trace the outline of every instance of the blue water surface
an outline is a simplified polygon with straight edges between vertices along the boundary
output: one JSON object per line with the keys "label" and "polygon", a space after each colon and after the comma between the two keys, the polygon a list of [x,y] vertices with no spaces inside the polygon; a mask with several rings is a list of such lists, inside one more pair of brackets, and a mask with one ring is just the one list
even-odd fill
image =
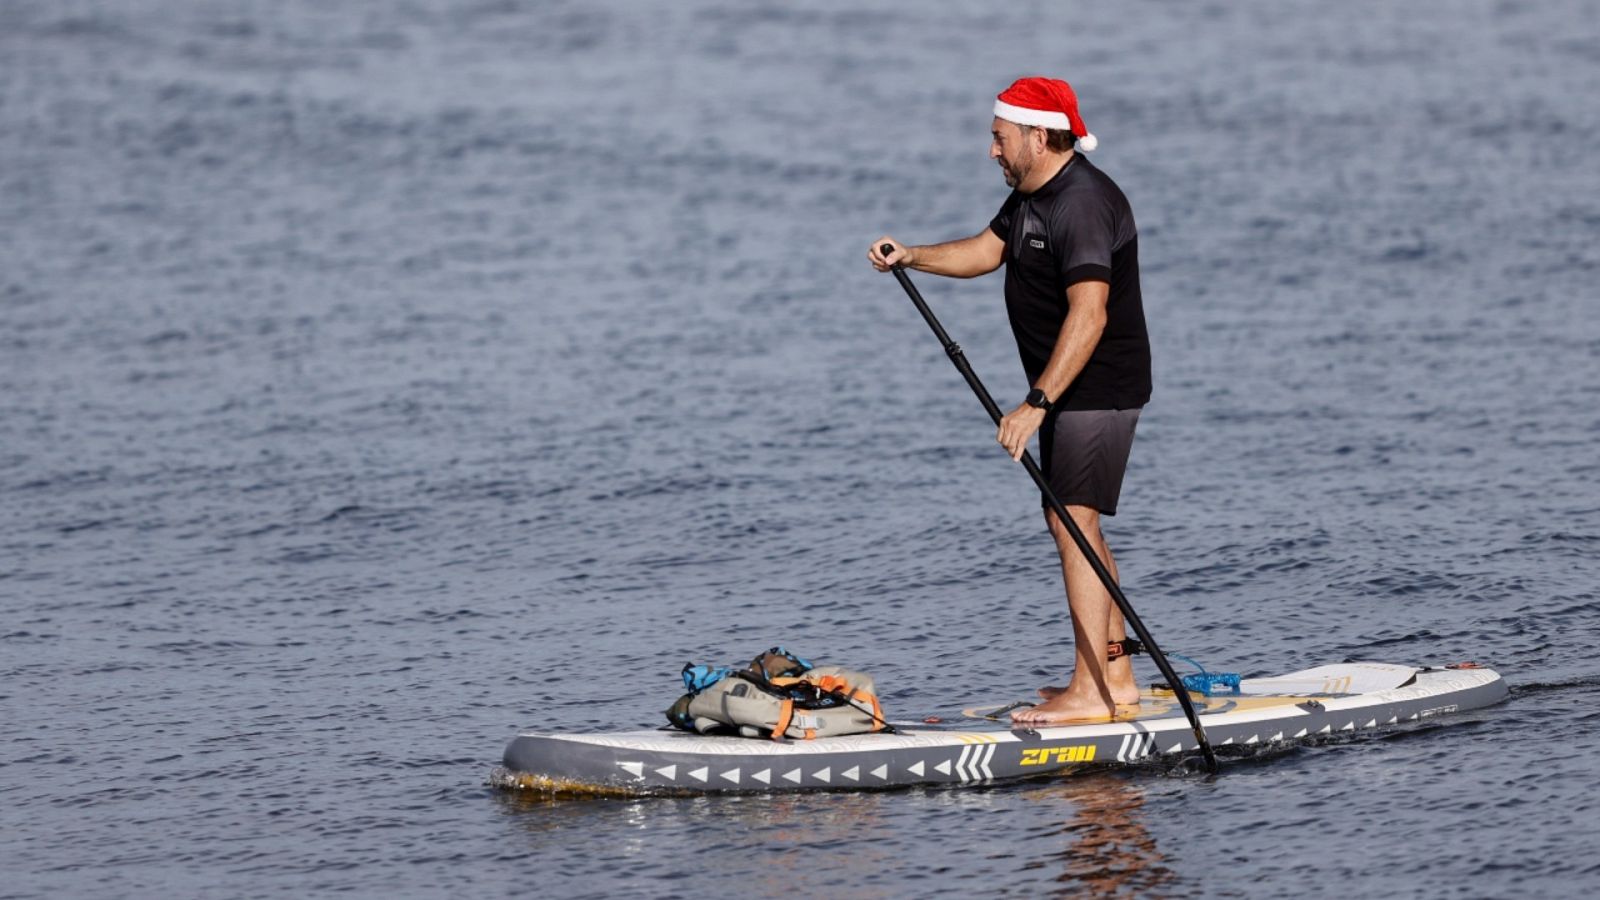
{"label": "blue water surface", "polygon": [[[10,0],[0,11],[0,764],[0,896],[732,896],[772,890],[816,896],[1592,896],[1600,887],[1596,777],[1600,399],[1600,9],[1585,0],[1217,3],[813,4],[766,2]],[[1105,168],[1132,199],[1156,369],[1118,516],[1106,524],[1131,599],[1168,649],[1250,676],[1345,660],[1492,664],[1514,687],[1508,703],[1412,730],[1237,759],[1215,780],[1155,766],[969,791],[558,802],[494,791],[485,778],[518,729],[605,730],[659,725],[683,662],[736,663],[773,644],[874,672],[893,716],[910,719],[1019,695],[1063,675],[1071,652],[1057,565],[1030,483],[996,446],[987,419],[893,281],[865,264],[867,242],[886,232],[919,243],[977,233],[1007,194],[985,150],[993,94],[1031,72],[1072,79]],[[957,283],[923,276],[917,282],[995,394],[1010,404],[1026,391],[994,277]]]}

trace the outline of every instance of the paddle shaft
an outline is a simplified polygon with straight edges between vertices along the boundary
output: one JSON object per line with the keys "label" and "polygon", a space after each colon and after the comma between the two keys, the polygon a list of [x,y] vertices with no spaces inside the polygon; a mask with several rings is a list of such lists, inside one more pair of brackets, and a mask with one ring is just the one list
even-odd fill
{"label": "paddle shaft", "polygon": [[[1117,605],[1125,620],[1145,646],[1147,652],[1175,694],[1190,724],[1209,771],[1215,773],[1218,768],[1217,761],[1188,693],[1163,653],[1092,546],[1051,489],[1040,468],[1026,449],[1021,456],[1021,463],[1040,490],[1047,504],[1063,524],[1074,543],[1097,575]],[[1001,422],[1003,414],[965,357],[963,351],[948,335],[902,267],[897,264],[891,270],[943,346],[946,353],[976,395],[996,425]],[[893,252],[893,245],[885,244],[879,250],[886,256]]]}

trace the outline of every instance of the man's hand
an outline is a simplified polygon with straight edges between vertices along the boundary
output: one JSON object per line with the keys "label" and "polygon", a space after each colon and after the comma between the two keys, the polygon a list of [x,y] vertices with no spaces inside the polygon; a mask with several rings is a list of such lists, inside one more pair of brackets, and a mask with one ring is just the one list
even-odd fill
{"label": "man's hand", "polygon": [[1046,416],[1046,410],[1023,403],[1001,419],[997,439],[1011,455],[1014,461],[1019,461],[1026,450],[1029,440],[1040,428]]}
{"label": "man's hand", "polygon": [[[873,242],[869,249],[868,258],[875,269],[880,272],[888,272],[897,264],[910,268],[912,264],[913,256],[910,249],[905,247],[890,237],[884,236]],[[892,246],[892,252],[886,256],[882,253],[880,248],[886,243]]]}

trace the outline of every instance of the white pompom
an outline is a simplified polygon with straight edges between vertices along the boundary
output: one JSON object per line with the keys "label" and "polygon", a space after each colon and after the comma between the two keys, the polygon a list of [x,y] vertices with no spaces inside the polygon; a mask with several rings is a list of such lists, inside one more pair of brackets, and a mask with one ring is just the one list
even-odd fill
{"label": "white pompom", "polygon": [[1096,149],[1098,145],[1097,138],[1091,133],[1087,133],[1076,141],[1077,148],[1084,152],[1090,152]]}

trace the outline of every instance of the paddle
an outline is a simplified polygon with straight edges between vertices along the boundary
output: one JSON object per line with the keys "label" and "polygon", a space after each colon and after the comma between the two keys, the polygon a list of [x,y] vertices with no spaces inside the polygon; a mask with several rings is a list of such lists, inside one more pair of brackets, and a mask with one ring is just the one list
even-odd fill
{"label": "paddle", "polygon": [[[1209,771],[1217,773],[1218,763],[1187,691],[1116,582],[1049,486],[1041,470],[1030,454],[1025,450],[1020,461],[1058,518],[1065,526],[1074,543],[1089,563],[1119,608],[1126,622],[1133,630],[1177,697],[1190,724]],[[996,424],[1001,422],[1002,412],[968,363],[961,348],[949,337],[901,265],[897,264],[891,270],[943,346],[945,351]],[[893,245],[885,243],[880,250],[886,257],[894,251]],[[1104,652],[1096,648],[1091,648],[1091,652]]]}

